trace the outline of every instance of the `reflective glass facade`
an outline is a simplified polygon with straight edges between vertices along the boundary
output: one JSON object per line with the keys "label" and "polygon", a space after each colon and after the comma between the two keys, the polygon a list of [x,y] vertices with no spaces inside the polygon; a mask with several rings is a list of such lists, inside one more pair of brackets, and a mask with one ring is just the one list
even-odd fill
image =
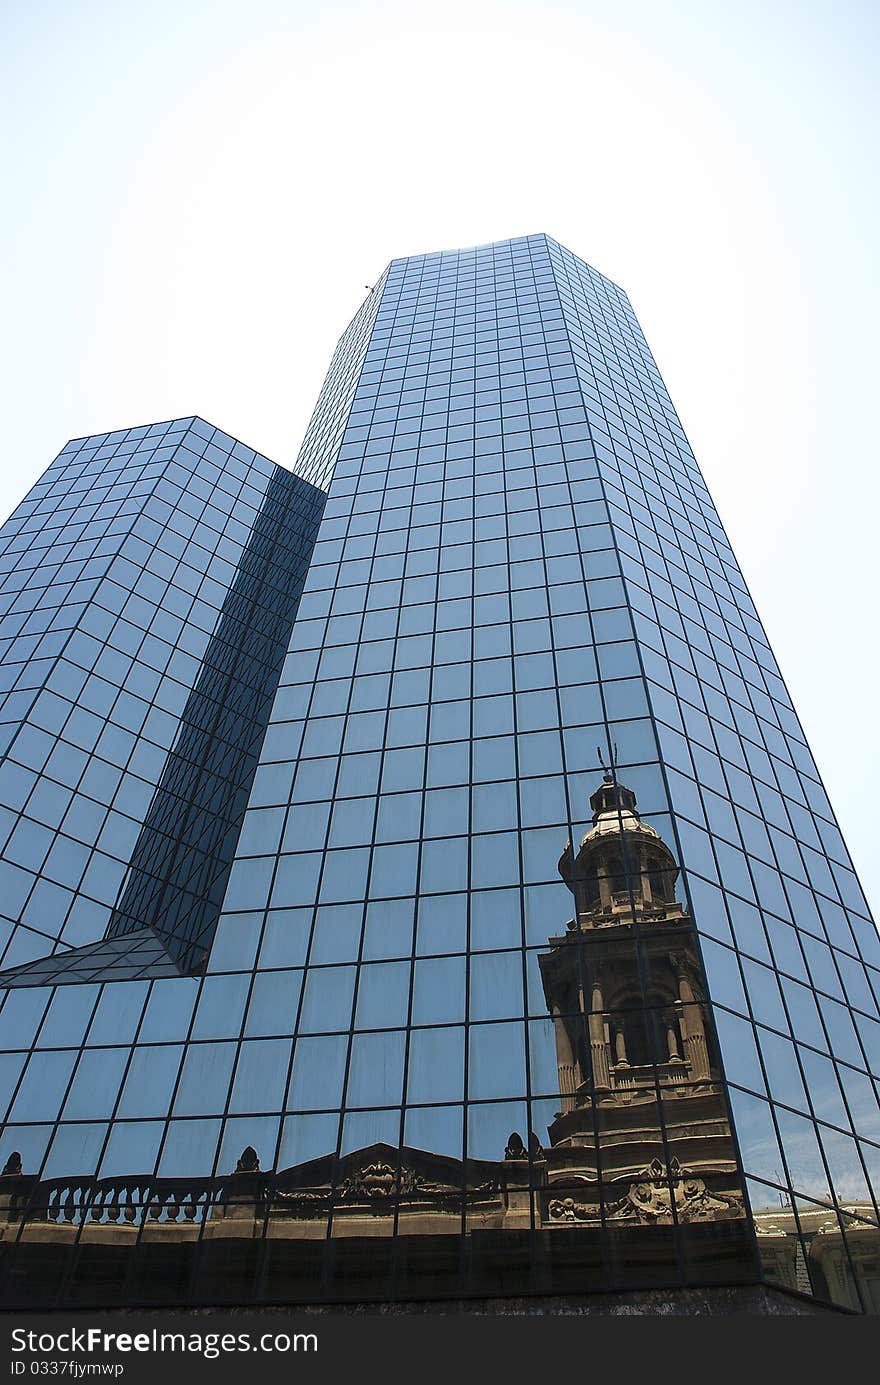
{"label": "reflective glass facade", "polygon": [[7,1297],[83,1303],[358,1301],[768,1282],[857,1312],[880,1310],[879,940],[785,688],[714,508],[625,293],[542,234],[469,250],[393,260],[341,340],[292,477],[195,420],[70,444],[7,526],[9,710],[6,1001],[0,1015],[7,1116],[0,1195]]}

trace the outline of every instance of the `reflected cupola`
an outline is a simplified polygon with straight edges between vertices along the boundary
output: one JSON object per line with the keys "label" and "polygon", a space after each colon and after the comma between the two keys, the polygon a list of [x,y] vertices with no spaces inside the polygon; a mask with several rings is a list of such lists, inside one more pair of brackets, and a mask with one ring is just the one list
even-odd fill
{"label": "reflected cupola", "polygon": [[680,912],[680,906],[675,903],[675,884],[679,871],[671,852],[654,828],[642,822],[637,811],[635,793],[607,772],[600,786],[590,797],[593,827],[584,835],[576,854],[571,842],[567,843],[558,867],[562,879],[575,896],[576,917],[571,926],[585,929],[614,925],[630,919],[633,915],[664,917],[671,907]]}

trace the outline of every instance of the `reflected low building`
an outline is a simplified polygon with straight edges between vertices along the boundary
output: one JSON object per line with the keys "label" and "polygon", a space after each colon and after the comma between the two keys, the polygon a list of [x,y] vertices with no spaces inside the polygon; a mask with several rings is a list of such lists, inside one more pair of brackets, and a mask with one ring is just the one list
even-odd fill
{"label": "reflected low building", "polygon": [[766,1282],[799,1293],[818,1296],[856,1312],[880,1313],[880,1239],[876,1226],[871,1224],[872,1208],[862,1203],[841,1211],[847,1229],[845,1237],[838,1219],[828,1207],[802,1208],[799,1215],[783,1205],[778,1211],[756,1208],[754,1214],[762,1273]]}
{"label": "reflected low building", "polygon": [[[690,918],[674,896],[678,869],[666,844],[637,814],[635,795],[609,772],[590,799],[594,821],[576,856],[567,843],[558,870],[576,901],[576,916],[537,958],[557,1040],[560,1110],[548,1127],[546,1148],[535,1133],[511,1132],[501,1158],[463,1161],[423,1150],[379,1143],[341,1157],[332,1153],[271,1175],[261,1171],[258,1151],[248,1145],[230,1177],[213,1180],[164,1181],[130,1176],[114,1180],[42,1183],[24,1175],[16,1154],[0,1177],[0,1240],[67,1253],[88,1245],[97,1254],[164,1246],[187,1279],[193,1272],[188,1253],[199,1244],[246,1239],[323,1242],[328,1235],[364,1243],[365,1267],[374,1238],[409,1238],[466,1237],[476,1244],[475,1263],[505,1264],[507,1235],[543,1236],[542,1253],[557,1290],[574,1290],[581,1263],[570,1283],[553,1241],[578,1227],[616,1235],[621,1265],[613,1284],[641,1283],[650,1265],[665,1278],[677,1253],[673,1235],[690,1240],[690,1251],[712,1266],[709,1282],[748,1280],[755,1265],[735,1150],[712,1041],[700,960]],[[357,1251],[344,1257],[338,1269],[337,1296],[350,1296]],[[585,1259],[606,1260],[602,1235]],[[356,1293],[370,1293],[355,1275]]]}
{"label": "reflected low building", "polygon": [[877,1311],[880,1174],[880,941],[773,654],[627,294],[548,235],[391,261],[341,338],[292,474],[200,419],[188,418],[70,441],[0,532],[0,1297],[10,1307],[503,1301],[572,1307],[614,1291],[638,1310],[654,1290],[671,1312],[715,1302],[770,1311]]}

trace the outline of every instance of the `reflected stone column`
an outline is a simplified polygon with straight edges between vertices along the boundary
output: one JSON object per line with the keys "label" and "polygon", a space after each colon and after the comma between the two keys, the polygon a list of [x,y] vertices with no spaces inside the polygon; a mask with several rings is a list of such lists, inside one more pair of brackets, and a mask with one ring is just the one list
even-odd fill
{"label": "reflected stone column", "polygon": [[603,909],[612,907],[612,890],[606,861],[601,859],[598,863],[597,873],[599,886],[600,905]]}
{"label": "reflected stone column", "polygon": [[653,898],[649,873],[647,854],[643,846],[638,851],[638,865],[639,875],[638,882],[632,886],[637,899],[640,899],[645,908],[651,908],[653,904]]}
{"label": "reflected stone column", "polygon": [[596,983],[592,986],[591,997],[591,1007],[589,1017],[589,1030],[592,1076],[594,1088],[598,1090],[609,1090],[611,1086],[609,1056],[605,1035],[604,1002],[601,987]]}
{"label": "reflected stone column", "polygon": [[708,1054],[702,1010],[696,1001],[690,980],[683,970],[679,970],[678,977],[679,995],[681,1003],[680,1021],[690,1078],[697,1080],[704,1080],[710,1077]]}
{"label": "reflected stone column", "polygon": [[569,1032],[565,1019],[562,1017],[558,1006],[554,1006],[552,1014],[556,1041],[559,1091],[561,1098],[561,1109],[563,1114],[572,1111],[576,1107],[575,1093],[578,1082],[578,1075],[576,1071],[576,1063]]}

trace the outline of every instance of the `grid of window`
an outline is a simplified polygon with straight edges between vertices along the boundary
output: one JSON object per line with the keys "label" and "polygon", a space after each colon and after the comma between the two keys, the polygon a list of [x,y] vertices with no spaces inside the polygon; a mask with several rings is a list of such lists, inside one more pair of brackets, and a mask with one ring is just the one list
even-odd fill
{"label": "grid of window", "polygon": [[[146,1180],[133,1200],[128,1298],[150,1301],[151,1198],[190,1199],[193,1257],[173,1292],[253,1299],[518,1292],[766,1279],[851,1309],[880,1310],[877,1258],[880,1181],[880,945],[797,720],[717,516],[625,294],[554,241],[538,235],[470,250],[394,260],[341,341],[299,459],[300,472],[329,491],[249,798],[205,976],[10,991],[0,1021],[8,1056],[9,1115],[0,1160],[15,1150],[41,1189],[80,1176],[102,1189],[136,1171]],[[252,1257],[219,1261],[223,1221],[258,1159],[272,1174],[257,1202]],[[70,1234],[87,1266],[81,1219]]]}

